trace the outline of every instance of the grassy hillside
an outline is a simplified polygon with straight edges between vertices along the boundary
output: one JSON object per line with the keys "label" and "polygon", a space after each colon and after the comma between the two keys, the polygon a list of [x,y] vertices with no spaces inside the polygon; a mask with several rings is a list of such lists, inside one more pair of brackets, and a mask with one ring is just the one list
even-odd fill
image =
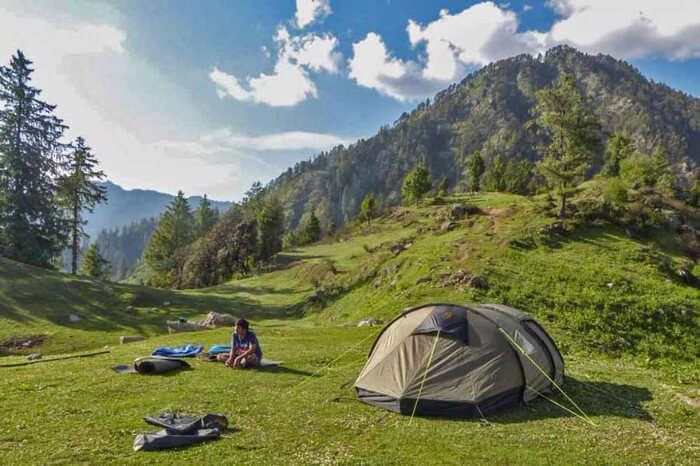
{"label": "grassy hillside", "polygon": [[[267,290],[259,278],[205,292],[181,292],[90,280],[52,272],[0,258],[0,342],[12,337],[43,334],[49,337],[41,348],[26,349],[23,353],[41,351],[46,354],[92,349],[118,343],[120,335],[141,335],[148,336],[167,333],[166,320],[176,320],[179,316],[197,321],[211,311],[240,315],[245,314],[255,318],[283,315],[282,306],[294,302],[295,293],[285,289]],[[80,322],[70,322],[70,314],[80,316]],[[266,299],[262,303],[256,296],[265,293]]]}
{"label": "grassy hillside", "polygon": [[[662,225],[632,233],[610,222],[597,221],[593,224],[561,223],[545,214],[546,200],[499,194],[447,198],[447,204],[394,209],[391,214],[368,225],[349,224],[332,240],[282,253],[271,271],[208,289],[174,292],[76,279],[0,260],[0,338],[43,333],[50,335],[44,353],[68,352],[114,344],[119,334],[141,333],[154,336],[143,342],[113,347],[112,354],[13,368],[1,368],[0,389],[4,395],[0,416],[8,421],[0,431],[0,464],[39,463],[50,457],[57,463],[141,463],[149,461],[176,464],[206,460],[245,464],[671,464],[696,464],[700,459],[699,369],[700,290],[680,277],[677,270],[690,261],[687,245],[678,233]],[[482,420],[460,421],[410,419],[356,402],[351,386],[379,328],[340,327],[342,323],[369,317],[388,319],[409,305],[436,302],[502,302],[533,313],[556,339],[567,363],[565,389],[597,424],[592,427],[545,400]],[[229,329],[165,336],[164,319],[201,316],[212,309],[251,319],[267,357],[286,361],[280,369],[249,372],[235,372],[216,364],[192,361],[193,370],[165,376],[118,375],[109,369],[163,345],[226,343]],[[196,414],[223,412],[235,428],[218,441],[179,451],[153,454],[132,452],[133,433],[153,431],[141,418],[169,409]],[[466,205],[468,213],[450,225],[449,214],[453,203]],[[31,421],[50,418],[63,425],[47,433],[45,423]],[[69,323],[70,312],[83,316],[82,322]],[[23,360],[21,356],[6,356],[0,363]],[[567,404],[562,395],[552,399]]]}

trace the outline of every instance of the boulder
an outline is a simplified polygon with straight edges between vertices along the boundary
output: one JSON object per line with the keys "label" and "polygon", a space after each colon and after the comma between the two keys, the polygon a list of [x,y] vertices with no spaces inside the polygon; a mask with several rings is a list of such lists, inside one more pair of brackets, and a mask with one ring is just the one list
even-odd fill
{"label": "boulder", "polygon": [[145,340],[145,336],[121,336],[120,339],[120,344],[123,344],[133,342],[141,341]]}
{"label": "boulder", "polygon": [[206,326],[199,323],[186,321],[183,322],[179,321],[166,321],[167,326],[169,334],[176,333],[189,332],[196,331],[209,330],[210,328]]}
{"label": "boulder", "polygon": [[396,256],[397,255],[404,250],[405,250],[405,246],[403,244],[399,243],[393,243],[389,248],[392,253]]}
{"label": "boulder", "polygon": [[687,224],[683,224],[679,228],[682,233],[686,233],[694,235],[696,238],[700,237],[700,231]]}
{"label": "boulder", "polygon": [[669,227],[675,231],[680,230],[682,226],[685,222],[681,214],[675,211],[670,211],[667,216],[667,220]]}
{"label": "boulder", "polygon": [[204,320],[199,323],[209,328],[230,327],[235,326],[236,320],[237,320],[233,315],[229,314],[213,312],[209,312]]}
{"label": "boulder", "polygon": [[130,305],[126,307],[126,311],[130,312],[134,310],[134,306]]}
{"label": "boulder", "polygon": [[40,353],[32,353],[27,356],[27,359],[31,361],[32,360],[37,360],[42,358],[44,356]]}
{"label": "boulder", "polygon": [[164,306],[162,307],[167,307],[171,305],[172,304],[168,301],[164,301],[162,305]]}
{"label": "boulder", "polygon": [[488,290],[489,286],[486,280],[483,278],[475,275],[470,279],[468,283],[471,287],[483,290]]}
{"label": "boulder", "polygon": [[458,225],[458,224],[452,221],[448,220],[444,222],[443,222],[440,227],[440,232],[444,233],[450,231],[454,230]]}
{"label": "boulder", "polygon": [[465,217],[468,213],[468,209],[461,204],[455,204],[451,206],[449,214],[449,218],[453,220],[459,220]]}
{"label": "boulder", "polygon": [[69,321],[73,323],[79,322],[82,320],[81,317],[75,314],[70,314],[69,317]]}
{"label": "boulder", "polygon": [[362,320],[357,323],[357,327],[369,327],[382,324],[385,323],[381,320],[370,317],[369,317]]}

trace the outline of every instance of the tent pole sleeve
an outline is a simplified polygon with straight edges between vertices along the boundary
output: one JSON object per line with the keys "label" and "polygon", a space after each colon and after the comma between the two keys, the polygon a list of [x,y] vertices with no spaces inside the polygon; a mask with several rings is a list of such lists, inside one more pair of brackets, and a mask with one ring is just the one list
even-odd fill
{"label": "tent pole sleeve", "polygon": [[418,403],[422,392],[427,375],[429,369],[433,359],[437,344],[440,334],[440,329],[438,329],[431,351],[423,378],[420,385],[419,392],[414,405],[409,423],[410,426],[417,408]]}

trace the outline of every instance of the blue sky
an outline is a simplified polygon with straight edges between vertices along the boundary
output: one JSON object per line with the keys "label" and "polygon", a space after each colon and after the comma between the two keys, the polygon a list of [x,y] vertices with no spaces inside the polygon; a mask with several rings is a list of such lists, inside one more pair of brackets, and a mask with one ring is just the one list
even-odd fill
{"label": "blue sky", "polygon": [[172,192],[182,188],[188,195],[208,193],[212,198],[238,200],[254,180],[269,181],[291,164],[338,144],[369,136],[419,102],[489,62],[520,53],[536,54],[563,42],[590,53],[604,52],[631,62],[648,77],[700,97],[700,2],[687,0],[562,0],[505,2],[398,0],[209,0],[196,2],[187,0],[7,0],[0,5],[0,61],[6,64],[14,51],[21,48],[35,63],[35,85],[43,89],[46,101],[58,105],[57,113],[71,128],[68,137],[85,136],[111,180],[128,188],[146,188]]}

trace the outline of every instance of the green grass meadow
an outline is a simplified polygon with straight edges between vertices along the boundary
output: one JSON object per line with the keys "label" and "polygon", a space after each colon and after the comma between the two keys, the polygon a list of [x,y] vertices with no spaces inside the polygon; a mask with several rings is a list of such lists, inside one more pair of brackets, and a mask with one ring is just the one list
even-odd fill
{"label": "green grass meadow", "polygon": [[[110,347],[108,354],[0,369],[0,464],[238,464],[401,465],[452,464],[526,465],[571,464],[700,464],[700,290],[681,281],[674,270],[685,259],[680,239],[660,228],[633,240],[615,225],[603,224],[551,234],[542,233],[555,221],[539,212],[538,201],[500,193],[448,199],[447,205],[400,208],[368,225],[356,224],[345,227],[331,240],[281,253],[271,270],[208,289],[173,291],[73,278],[0,259],[0,342],[15,336],[48,335],[43,346],[0,356],[0,364],[25,361],[25,354],[41,350],[45,359]],[[431,302],[500,302],[531,312],[554,337],[565,358],[567,375],[563,387],[596,425],[591,425],[553,403],[574,409],[562,394],[481,419],[455,420],[401,416],[356,401],[353,384],[380,327],[345,327],[340,324],[369,317],[389,320],[407,306]],[[220,364],[191,359],[191,369],[158,376],[116,373],[111,367],[128,363],[160,346],[227,344],[231,329],[168,335],[164,320],[182,317],[197,320],[212,310],[250,319],[267,358],[284,361],[281,367],[256,370],[231,370]],[[159,430],[142,420],[167,410],[196,415],[223,413],[231,425],[219,440],[183,449],[161,452],[133,452],[134,434]],[[450,203],[466,202],[475,210],[448,231],[441,231]],[[486,279],[488,290],[450,282],[450,277],[465,273]],[[145,335],[146,341],[118,345],[119,335]],[[69,322],[70,313],[80,315],[81,322]],[[396,253],[390,248],[398,242],[405,246]]]}

